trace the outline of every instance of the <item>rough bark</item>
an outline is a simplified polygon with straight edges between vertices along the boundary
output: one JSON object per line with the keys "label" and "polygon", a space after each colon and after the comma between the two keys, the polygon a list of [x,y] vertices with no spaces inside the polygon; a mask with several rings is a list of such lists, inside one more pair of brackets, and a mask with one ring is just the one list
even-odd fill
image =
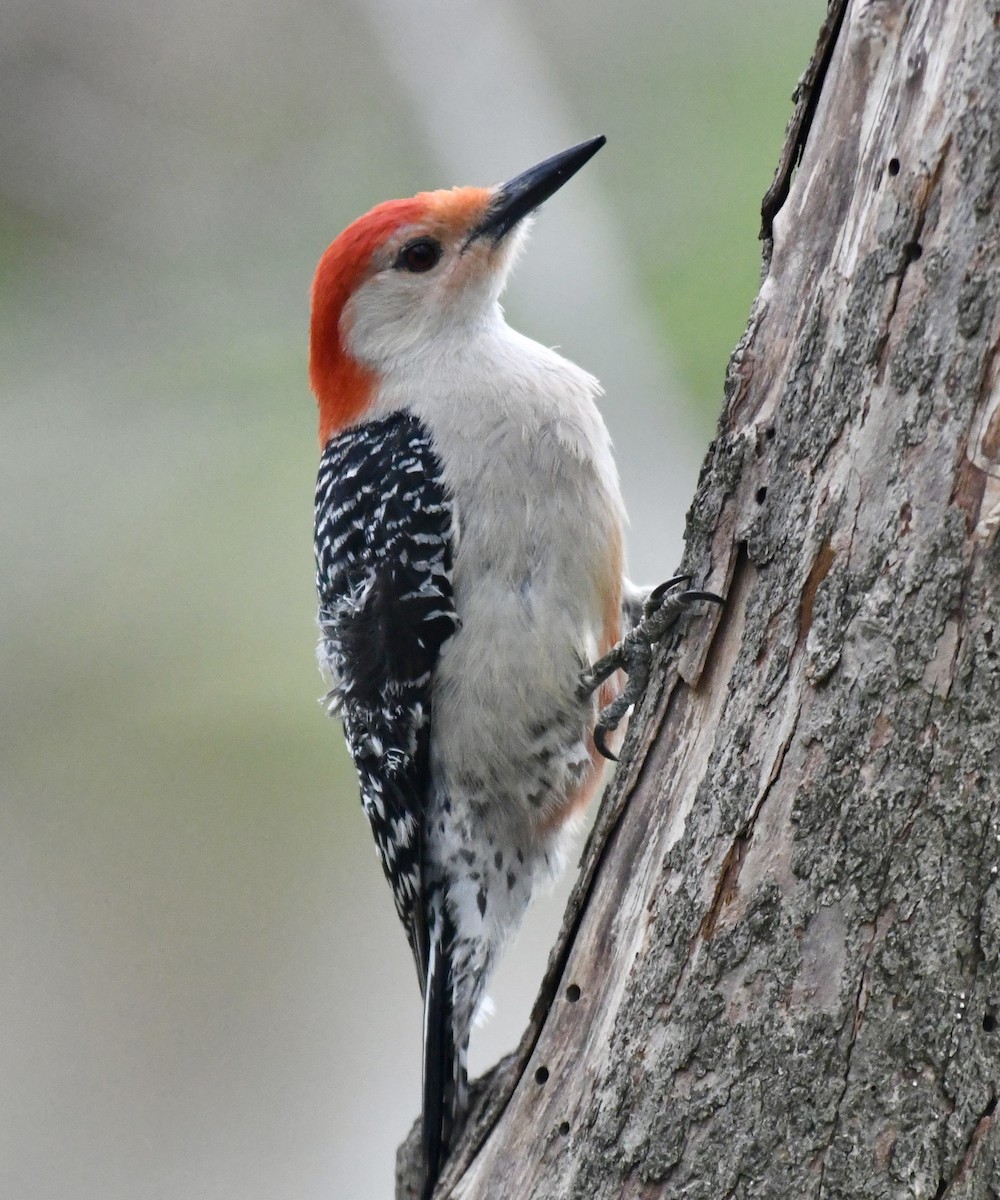
{"label": "rough bark", "polygon": [[[976,1200],[1000,1196],[1000,800],[1000,380],[1000,0],[834,0],[765,209],[765,277],[746,332],[730,364],[723,415],[689,515],[686,568],[729,599],[723,612],[692,624],[634,719],[622,765],[607,797],[522,1051],[490,1076],[437,1195],[443,1197],[565,1198],[919,1197]],[[398,1196],[414,1195],[413,1155],[402,1148]]]}

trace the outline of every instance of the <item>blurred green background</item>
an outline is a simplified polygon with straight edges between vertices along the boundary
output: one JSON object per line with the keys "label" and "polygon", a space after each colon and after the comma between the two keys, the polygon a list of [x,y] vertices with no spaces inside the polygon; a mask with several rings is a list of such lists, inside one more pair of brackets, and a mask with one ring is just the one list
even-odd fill
{"label": "blurred green background", "polygon": [[[759,276],[758,205],[777,159],[795,80],[807,61],[824,8],[821,0],[640,0],[625,7],[587,0],[460,2],[269,0],[7,0],[0,21],[0,322],[2,554],[0,720],[0,1196],[12,1200],[372,1200],[390,1196],[394,1149],[418,1110],[420,1016],[416,982],[359,806],[339,732],[317,705],[310,504],[318,450],[305,367],[308,289],[316,259],[339,229],[378,200],[430,187],[497,181],[586,136],[606,132],[609,146],[545,211],[506,300],[511,321],[601,375],[633,520],[633,574],[652,582],[676,565],[683,512],[718,411],[726,358],[742,331]],[[516,1041],[559,916],[559,896],[539,908],[492,991],[500,1012],[473,1045],[479,1070]]]}

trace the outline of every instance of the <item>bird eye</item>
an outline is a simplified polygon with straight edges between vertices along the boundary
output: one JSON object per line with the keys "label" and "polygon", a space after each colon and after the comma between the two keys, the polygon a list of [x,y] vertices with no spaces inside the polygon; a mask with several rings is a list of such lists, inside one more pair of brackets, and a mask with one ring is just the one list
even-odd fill
{"label": "bird eye", "polygon": [[441,245],[433,239],[427,238],[422,238],[408,244],[402,248],[394,265],[398,269],[402,269],[414,273],[424,273],[433,268],[441,258],[442,250]]}

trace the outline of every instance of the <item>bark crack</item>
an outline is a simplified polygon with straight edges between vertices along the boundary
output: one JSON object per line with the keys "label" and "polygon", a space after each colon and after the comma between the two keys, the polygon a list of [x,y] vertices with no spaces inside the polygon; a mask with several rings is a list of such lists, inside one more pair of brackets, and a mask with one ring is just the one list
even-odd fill
{"label": "bark crack", "polygon": [[[984,914],[991,888],[985,888],[980,896],[976,908],[975,919],[972,930],[973,944],[972,984],[975,984],[979,968],[987,960],[982,944],[983,936]],[[979,860],[984,871],[987,869],[988,856],[987,845],[994,830],[996,807],[995,803],[990,806],[988,814],[984,823],[983,834],[980,846]],[[996,879],[996,864],[991,864],[991,878]]]}
{"label": "bark crack", "polygon": [[997,1105],[997,1095],[991,1088],[989,1100],[973,1127],[966,1142],[960,1162],[950,1179],[941,1178],[934,1200],[946,1200],[955,1185],[961,1183],[974,1161],[978,1145],[992,1126]]}
{"label": "bark crack", "polygon": [[752,835],[753,818],[747,830],[737,835],[724,859],[712,901],[699,927],[698,938],[703,941],[711,940],[714,934],[723,909],[733,900],[737,891],[739,877]]}
{"label": "bark crack", "polygon": [[881,904],[887,879],[887,875],[882,882],[879,899],[879,911],[872,927],[872,933],[866,949],[858,986],[855,994],[853,1015],[849,1015],[851,1026],[850,1037],[846,1051],[842,1085],[834,1107],[834,1115],[829,1139],[821,1154],[820,1173],[817,1200],[822,1200],[828,1154],[837,1136],[840,1127],[841,1109],[849,1087],[853,1054],[867,1005],[871,979],[871,960],[874,948],[884,930],[883,917],[889,915],[890,910],[881,910]]}
{"label": "bark crack", "polygon": [[740,873],[760,815],[780,777],[788,751],[797,731],[801,715],[801,705],[796,701],[796,713],[790,729],[782,741],[771,768],[768,779],[753,809],[738,832],[722,863],[719,878],[710,904],[695,936],[692,940],[692,947],[698,941],[709,941],[714,935],[723,910],[734,898],[737,892]]}
{"label": "bark crack", "polygon": [[821,28],[814,53],[793,94],[796,107],[787,127],[785,140],[774,178],[761,203],[761,225],[759,239],[765,243],[764,274],[768,271],[770,254],[769,247],[773,237],[773,222],[788,196],[794,171],[801,159],[809,134],[824,82],[842,26],[847,7],[847,0],[830,0],[827,16]]}
{"label": "bark crack", "polygon": [[797,650],[803,645],[812,625],[815,600],[819,588],[828,574],[836,557],[830,537],[826,536],[822,542],[814,560],[804,587],[800,607],[800,620],[795,649]]}

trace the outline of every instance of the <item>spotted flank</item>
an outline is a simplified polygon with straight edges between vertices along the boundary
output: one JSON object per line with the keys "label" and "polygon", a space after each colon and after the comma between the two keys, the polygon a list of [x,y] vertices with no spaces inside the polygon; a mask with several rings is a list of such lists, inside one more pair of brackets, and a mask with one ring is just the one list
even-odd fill
{"label": "spotted flank", "polygon": [[431,679],[441,648],[458,627],[452,595],[453,508],[441,479],[440,464],[421,421],[403,411],[343,432],[328,441],[316,483],[315,538],[320,632],[319,659],[333,681],[325,702],[330,712],[341,715],[348,746],[357,768],[365,812],[424,986],[428,952],[421,875],[421,824],[428,801]]}

